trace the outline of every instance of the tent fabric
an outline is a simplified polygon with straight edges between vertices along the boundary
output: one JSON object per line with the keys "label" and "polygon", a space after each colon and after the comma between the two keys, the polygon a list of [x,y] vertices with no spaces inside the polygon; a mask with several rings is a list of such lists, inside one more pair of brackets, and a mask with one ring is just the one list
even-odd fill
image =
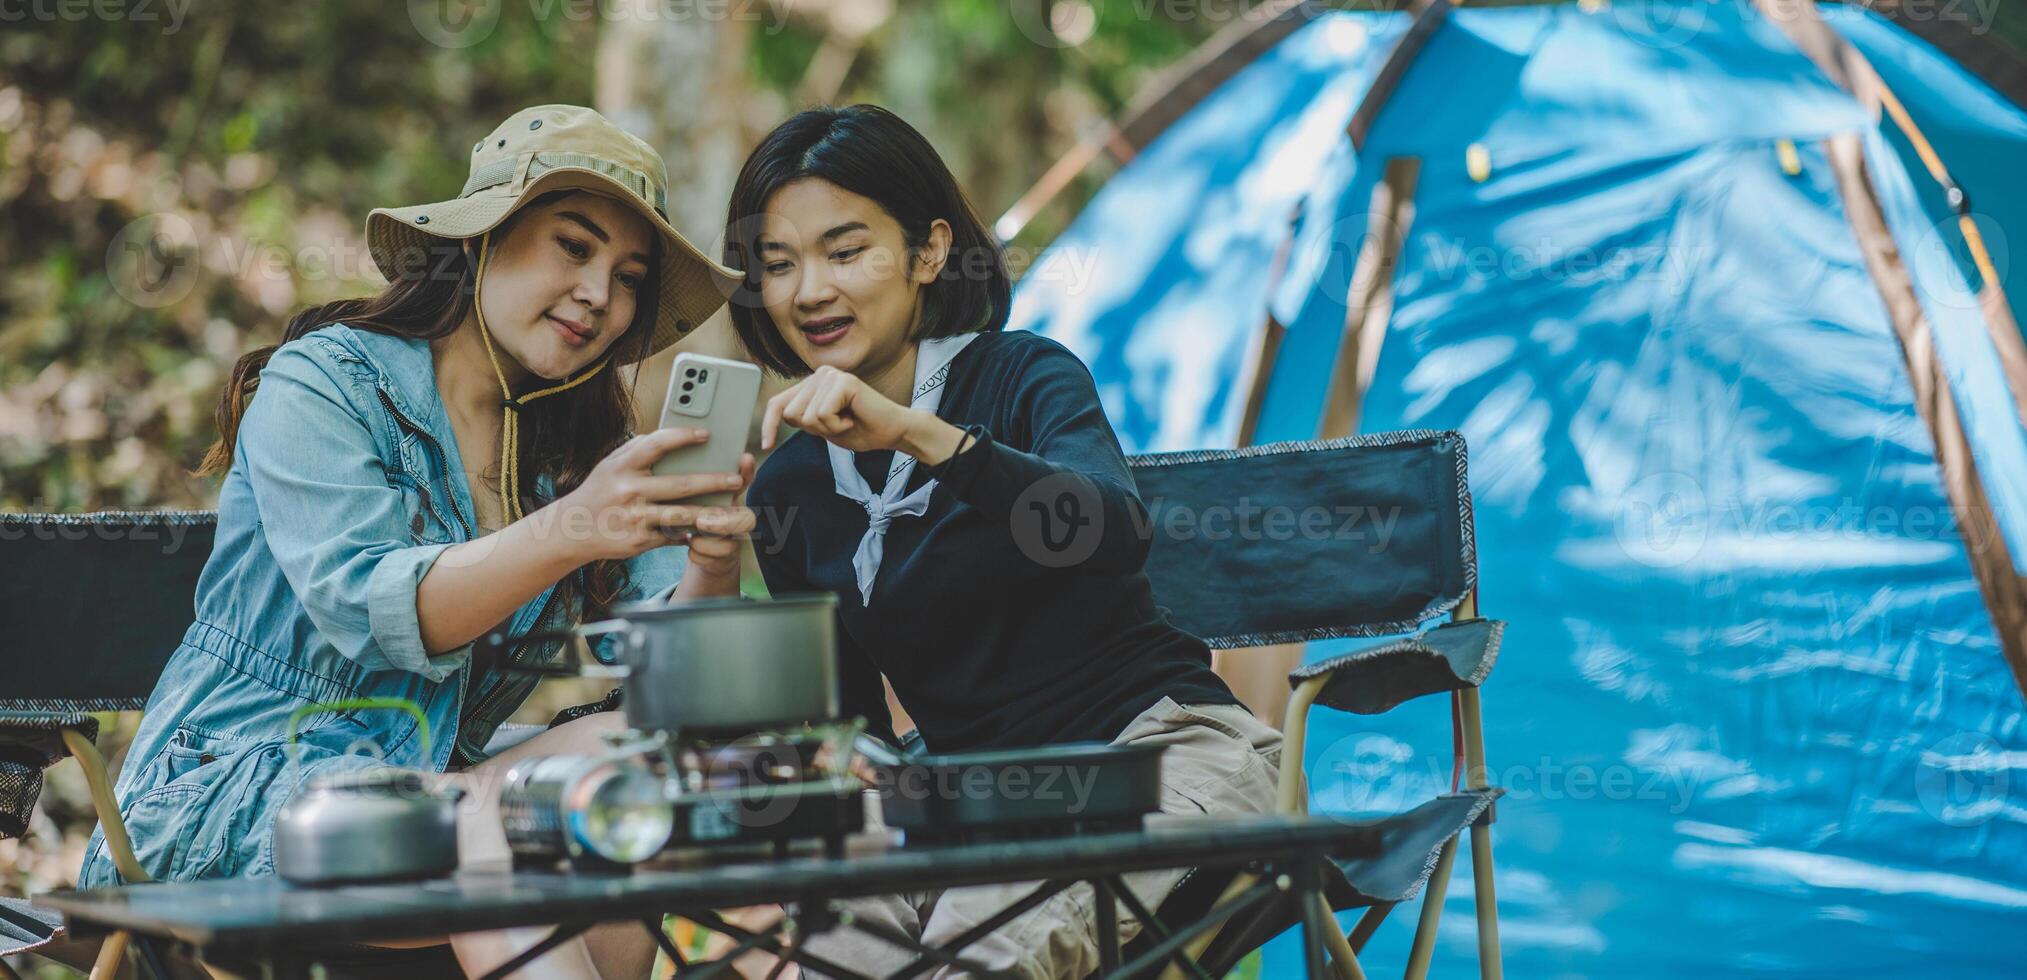
{"label": "tent fabric", "polygon": [[[1129,451],[1229,446],[1237,435],[1247,356],[1270,312],[1288,328],[1268,379],[1256,440],[1313,438],[1344,332],[1345,299],[1378,174],[1392,157],[1419,157],[1422,167],[1360,430],[1458,429],[1470,444],[1483,613],[1511,623],[1483,701],[1492,782],[1509,790],[1494,837],[1506,971],[1512,976],[1929,973],[2016,976],[2027,940],[2027,739],[2021,698],[1976,579],[1896,335],[1843,206],[1825,141],[1861,133],[1870,176],[1919,295],[1972,452],[2015,562],[2027,552],[2027,443],[1962,266],[1946,247],[1910,248],[1941,226],[1893,136],[1747,4],[1621,0],[1618,4],[1455,9],[1379,114],[1362,153],[1338,139],[1262,139],[1348,115],[1407,15],[1333,11],[1281,45],[1314,56],[1306,75],[1272,52],[1230,80],[1115,177],[1034,268],[1078,259],[1096,272],[1081,291],[1052,280],[1022,282],[1012,324],[1055,336],[1087,359]],[[1405,810],[1450,786],[1449,707],[1430,698],[1377,717],[1317,717],[1306,765],[1319,811],[1366,814]],[[1934,49],[1861,11],[1823,11],[1886,76],[1943,72]],[[1473,970],[1471,889],[1451,889],[1437,947],[1437,976]],[[1369,972],[1403,962],[1414,916],[1392,916],[1367,949]],[[2013,139],[2004,106],[1987,105],[1953,124],[1996,146]],[[1240,187],[1272,161],[1280,165],[1272,194]],[[1474,181],[1466,154],[1475,145],[1490,159],[1490,177]],[[1288,947],[1273,947],[1267,976],[1300,963]],[[1311,661],[1351,648],[1334,640],[1309,645]],[[1896,88],[1916,114],[1948,109]],[[2011,189],[1979,190],[1981,212]]]}

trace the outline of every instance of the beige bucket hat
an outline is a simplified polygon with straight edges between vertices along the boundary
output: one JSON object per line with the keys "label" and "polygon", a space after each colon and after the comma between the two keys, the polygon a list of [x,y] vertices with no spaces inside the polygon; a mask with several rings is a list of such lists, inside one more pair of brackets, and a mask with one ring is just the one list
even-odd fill
{"label": "beige bucket hat", "polygon": [[473,148],[470,175],[458,198],[438,203],[372,210],[365,230],[370,254],[382,275],[391,282],[403,272],[425,267],[432,250],[454,240],[478,237],[492,230],[528,200],[556,189],[581,189],[607,195],[635,207],[662,238],[658,311],[647,353],[652,354],[677,341],[717,311],[743,280],[742,273],[713,261],[670,225],[667,215],[667,169],[659,153],[641,139],[617,127],[591,108],[567,105],[542,105],[516,112]]}

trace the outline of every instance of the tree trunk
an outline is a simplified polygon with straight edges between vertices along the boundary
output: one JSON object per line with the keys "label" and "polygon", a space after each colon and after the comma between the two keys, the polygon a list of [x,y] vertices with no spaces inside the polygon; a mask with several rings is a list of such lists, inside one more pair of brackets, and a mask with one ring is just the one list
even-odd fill
{"label": "tree trunk", "polygon": [[[741,17],[682,16],[654,0],[626,0],[609,8],[616,12],[602,23],[598,47],[597,108],[620,126],[643,137],[661,152],[670,170],[669,211],[673,226],[714,259],[720,255],[725,206],[747,148],[741,113],[750,90],[744,67],[753,24]],[[643,431],[658,426],[672,359],[679,350],[745,359],[722,311],[701,325],[684,340],[641,364],[636,376],[638,427]]]}

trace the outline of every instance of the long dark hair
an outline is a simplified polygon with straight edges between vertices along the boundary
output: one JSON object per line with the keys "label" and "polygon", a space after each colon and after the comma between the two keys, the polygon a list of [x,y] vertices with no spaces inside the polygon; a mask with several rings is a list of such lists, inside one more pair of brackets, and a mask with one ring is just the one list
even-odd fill
{"label": "long dark hair", "polygon": [[762,140],[744,164],[733,189],[728,211],[724,263],[747,270],[745,280],[730,298],[730,318],[743,346],[756,361],[781,374],[793,377],[811,372],[772,325],[758,295],[762,263],[757,256],[759,218],[772,194],[789,184],[812,176],[874,201],[900,224],[910,258],[926,245],[932,222],[945,219],[953,230],[950,252],[937,279],[924,287],[921,318],[909,340],[914,342],[970,332],[1002,330],[1008,318],[1011,286],[1002,248],[931,144],[909,124],[882,107],[863,105],[811,108],[784,121]]}
{"label": "long dark hair", "polygon": [[[521,412],[521,485],[515,488],[528,511],[548,502],[538,491],[537,478],[549,474],[557,496],[577,488],[600,460],[630,436],[634,420],[634,396],[626,374],[610,366],[581,385],[529,403]],[[333,324],[429,342],[449,336],[462,325],[473,307],[476,273],[463,242],[444,240],[424,256],[406,256],[394,279],[376,295],[316,305],[294,315],[283,330],[283,345]],[[219,437],[196,471],[201,475],[223,474],[231,467],[240,421],[258,386],[260,374],[280,344],[249,351],[235,363],[215,414]],[[574,590],[584,597],[586,618],[601,616],[629,585],[624,561],[599,559],[581,568],[574,581],[564,580],[565,601]],[[632,363],[645,355],[656,318],[659,260],[651,260],[634,321],[605,354],[617,364]],[[543,194],[526,203],[493,232],[497,242],[527,210],[575,192],[564,190]]]}

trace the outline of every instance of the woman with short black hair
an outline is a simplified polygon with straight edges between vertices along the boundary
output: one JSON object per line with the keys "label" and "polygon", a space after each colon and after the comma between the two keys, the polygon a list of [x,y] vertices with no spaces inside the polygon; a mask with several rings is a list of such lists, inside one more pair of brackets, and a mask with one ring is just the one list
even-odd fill
{"label": "woman with short black hair", "polygon": [[[882,686],[883,674],[930,749],[944,751],[1088,741],[1166,745],[1163,809],[1189,813],[1268,810],[1279,765],[1279,733],[1253,719],[1212,671],[1205,644],[1168,623],[1143,572],[1149,521],[1087,368],[1061,344],[1024,331],[1005,331],[1011,287],[1000,248],[928,141],[900,118],[873,106],[813,109],[785,121],[758,146],[739,175],[728,217],[725,263],[747,271],[731,307],[735,330],[756,360],[800,380],[767,403],[761,446],[771,447],[781,421],[799,428],[761,465],[747,503],[760,515],[757,555],[771,591],[827,590],[839,595],[841,703],[879,735],[895,737]],[[1088,890],[1080,886],[1039,905],[964,954],[988,967],[1038,976],[1083,976],[1099,964]],[[938,945],[1014,901],[1030,887],[1017,884],[860,900],[854,911]],[[912,954],[842,930],[810,938],[810,950],[875,974],[910,961]],[[1129,887],[1155,904],[1181,876],[1178,871],[1128,876]]]}

